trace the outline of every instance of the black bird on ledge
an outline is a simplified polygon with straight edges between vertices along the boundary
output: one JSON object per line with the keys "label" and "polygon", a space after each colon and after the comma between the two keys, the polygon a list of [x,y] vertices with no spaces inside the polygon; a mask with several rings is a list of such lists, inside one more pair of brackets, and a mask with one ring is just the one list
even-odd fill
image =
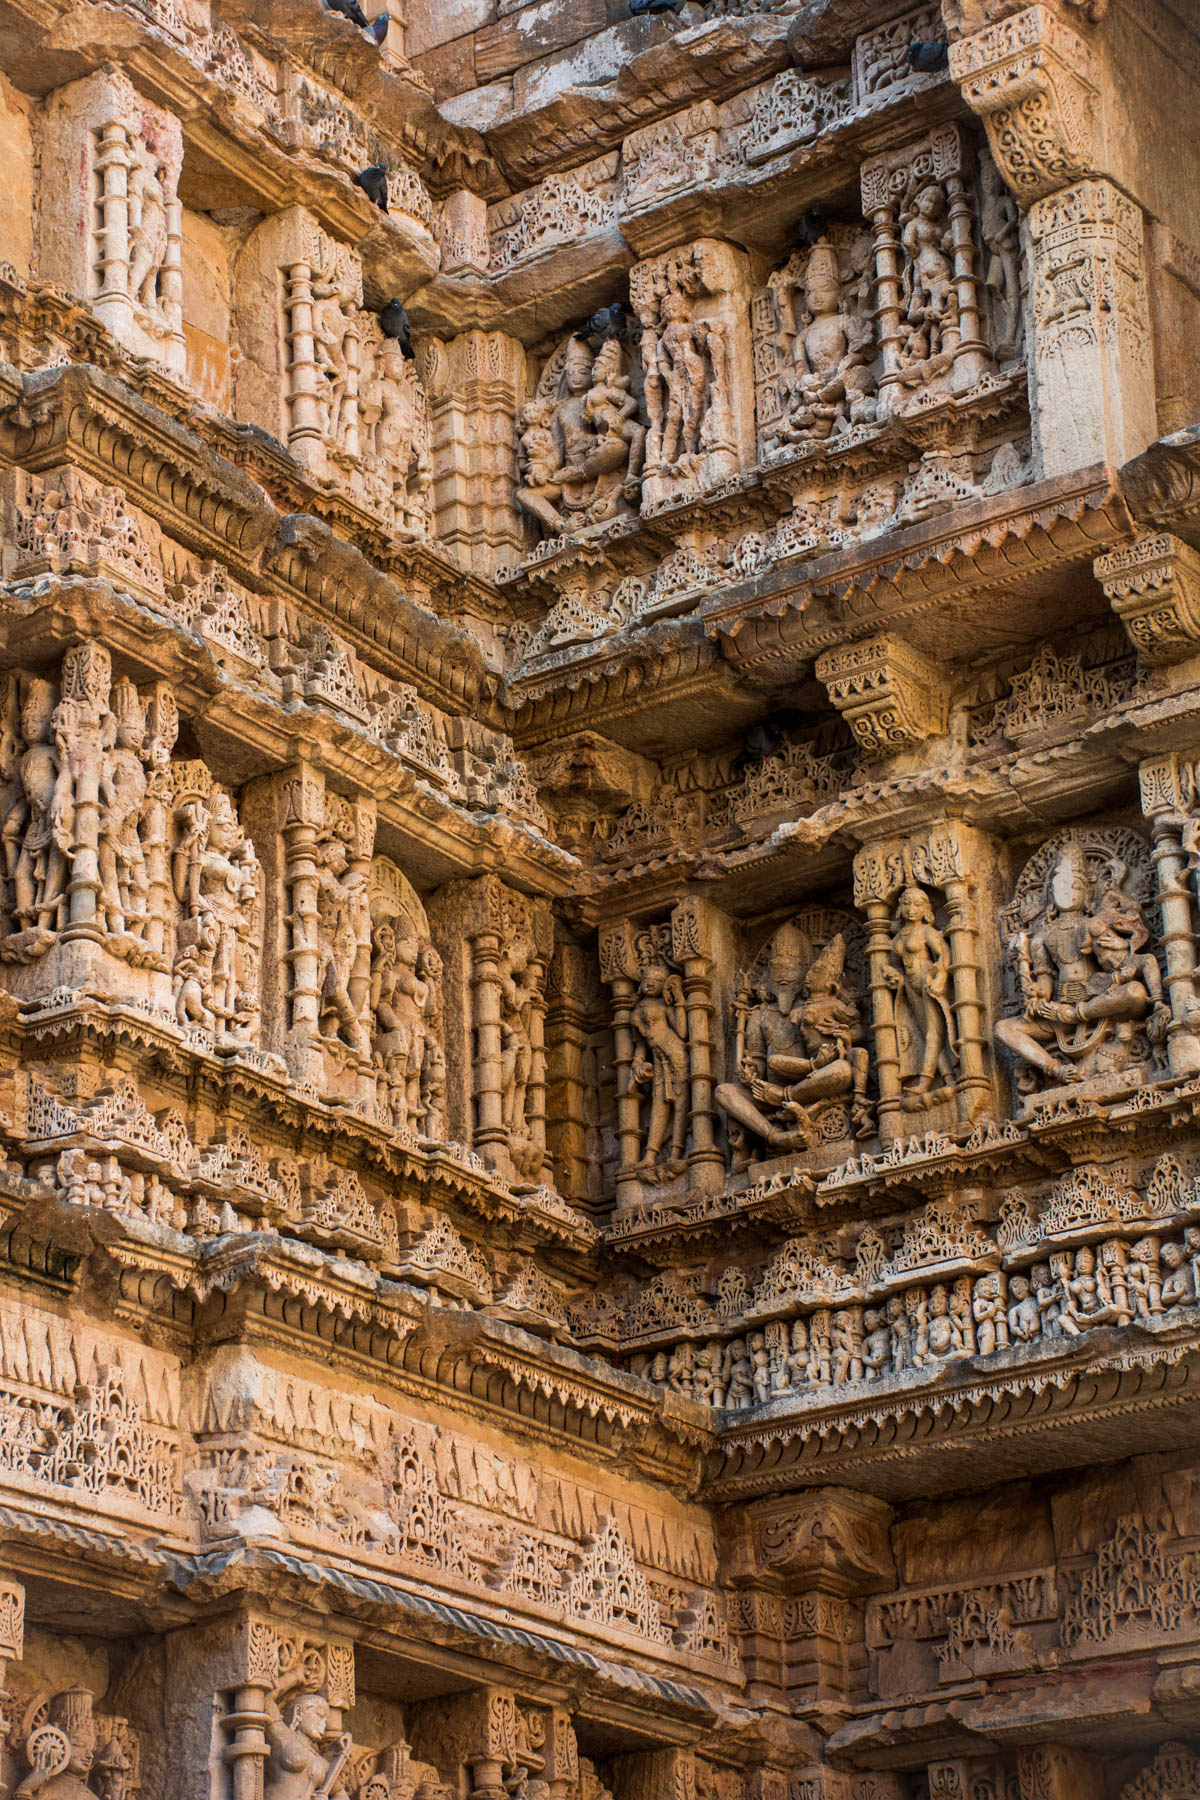
{"label": "black bird on ledge", "polygon": [[823,208],[814,205],[806,211],[797,222],[794,239],[797,248],[801,250],[810,249],[824,237],[828,230],[828,220]]}
{"label": "black bird on ledge", "polygon": [[325,0],[327,10],[337,13],[346,18],[359,29],[366,31],[376,45],[381,47],[386,37],[391,15],[386,12],[379,15],[373,22],[369,22],[357,0]]}
{"label": "black bird on ledge", "polygon": [[410,323],[406,308],[397,298],[391,298],[378,313],[380,327],[385,337],[396,342],[405,358],[413,359],[415,354],[410,335]]}
{"label": "black bird on ledge", "polygon": [[593,349],[598,349],[601,343],[610,338],[625,339],[628,333],[629,316],[625,308],[619,301],[611,305],[600,308],[592,315],[587,324],[574,333],[575,338],[586,340]]}
{"label": "black bird on ledge", "polygon": [[667,13],[679,13],[685,0],[629,0],[629,16],[634,17]]}
{"label": "black bird on ledge", "polygon": [[364,192],[372,203],[387,214],[388,210],[387,166],[381,163],[366,168],[354,175],[352,179]]}
{"label": "black bird on ledge", "polygon": [[908,48],[908,58],[913,71],[920,73],[927,73],[943,71],[949,68],[948,45],[945,41],[912,41]]}
{"label": "black bird on ledge", "polygon": [[770,717],[752,726],[746,734],[742,748],[735,759],[734,772],[742,772],[753,764],[762,762],[778,754],[785,741],[783,727]]}

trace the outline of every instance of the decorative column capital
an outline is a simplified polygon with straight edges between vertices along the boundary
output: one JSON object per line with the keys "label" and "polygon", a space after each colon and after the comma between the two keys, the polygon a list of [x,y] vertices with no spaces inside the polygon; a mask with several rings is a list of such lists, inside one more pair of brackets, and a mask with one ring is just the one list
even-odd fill
{"label": "decorative column capital", "polygon": [[1169,533],[1153,533],[1098,557],[1093,568],[1109,601],[1140,656],[1151,665],[1165,665],[1182,660],[1200,651],[1200,554]]}
{"label": "decorative column capital", "polygon": [[881,635],[820,654],[815,671],[850,727],[860,748],[870,758],[883,758],[909,749],[946,730],[949,685],[944,672],[900,639]]}
{"label": "decorative column capital", "polygon": [[1045,5],[1036,5],[951,45],[950,68],[968,103],[983,120],[996,165],[1022,206],[1095,171],[1097,155],[1094,116],[1100,83],[1096,59],[1088,46]]}

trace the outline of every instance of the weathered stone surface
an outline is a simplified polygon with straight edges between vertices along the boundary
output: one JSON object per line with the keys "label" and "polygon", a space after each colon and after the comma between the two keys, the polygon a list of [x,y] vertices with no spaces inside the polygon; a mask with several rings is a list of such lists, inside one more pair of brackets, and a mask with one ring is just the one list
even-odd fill
{"label": "weathered stone surface", "polygon": [[[1200,390],[1200,171],[1194,139],[1200,44],[1187,9],[1150,0],[700,2],[632,18],[620,0],[392,6],[383,44],[315,0],[264,0],[240,17],[197,0],[10,4],[2,21],[0,264],[0,1800],[1181,1800],[1200,1783]],[[387,212],[353,178],[381,165]]]}

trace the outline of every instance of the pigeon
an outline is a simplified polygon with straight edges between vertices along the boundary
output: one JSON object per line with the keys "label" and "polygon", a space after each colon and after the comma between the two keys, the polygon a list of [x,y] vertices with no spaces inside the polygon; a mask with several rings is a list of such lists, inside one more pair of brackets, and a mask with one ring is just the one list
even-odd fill
{"label": "pigeon", "polygon": [[797,222],[795,233],[796,247],[802,250],[811,248],[825,236],[828,230],[828,221],[824,210],[818,206],[813,206],[806,211]]}
{"label": "pigeon", "polygon": [[368,167],[353,176],[353,180],[364,192],[372,203],[384,212],[388,212],[387,166],[380,163]]}
{"label": "pigeon", "polygon": [[948,44],[944,41],[914,41],[909,44],[908,51],[909,63],[914,71],[920,73],[929,73],[947,70],[949,65]]}
{"label": "pigeon", "polygon": [[410,323],[406,308],[397,298],[391,298],[379,312],[379,323],[384,336],[396,342],[405,358],[413,359],[415,355],[410,336]]}
{"label": "pigeon", "polygon": [[594,349],[609,338],[625,339],[628,329],[628,315],[626,309],[619,301],[611,305],[598,309],[591,317],[586,325],[573,334],[578,338],[587,341]]}
{"label": "pigeon", "polygon": [[629,0],[629,17],[635,17],[667,13],[679,13],[685,0]]}
{"label": "pigeon", "polygon": [[386,39],[391,19],[390,13],[384,11],[367,28],[367,34],[376,45],[381,47]]}
{"label": "pigeon", "polygon": [[750,728],[746,735],[742,748],[735,759],[733,767],[736,773],[743,772],[752,765],[766,760],[779,753],[785,741],[783,727],[774,720],[767,718]]}
{"label": "pigeon", "polygon": [[366,28],[368,22],[357,0],[326,0],[327,10],[341,14],[359,28]]}

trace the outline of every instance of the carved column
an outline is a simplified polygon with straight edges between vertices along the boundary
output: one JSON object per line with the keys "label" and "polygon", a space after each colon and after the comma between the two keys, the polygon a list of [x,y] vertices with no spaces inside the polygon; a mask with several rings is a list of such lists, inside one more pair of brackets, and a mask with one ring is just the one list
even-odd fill
{"label": "carved column", "polygon": [[286,294],[285,308],[287,355],[285,391],[288,416],[287,439],[289,447],[301,460],[314,467],[317,459],[324,463],[324,442],[318,391],[318,377],[315,342],[313,284],[314,272],[308,262],[298,261],[285,270]]}
{"label": "carved column", "polygon": [[470,330],[435,348],[421,374],[430,395],[435,533],[472,571],[491,576],[503,565],[518,562],[524,553],[525,538],[515,497],[518,484],[516,417],[525,389],[525,352],[519,341],[503,333]]}
{"label": "carved column", "polygon": [[1191,883],[1194,859],[1191,848],[1200,802],[1200,773],[1196,761],[1173,753],[1144,760],[1139,770],[1143,814],[1150,820],[1154,846],[1153,854],[1161,922],[1161,937],[1166,965],[1165,986],[1172,1017],[1167,1036],[1168,1060],[1173,1075],[1189,1076],[1200,1072],[1200,996],[1197,991],[1196,912]]}
{"label": "carved column", "polygon": [[94,936],[97,932],[98,901],[101,889],[99,862],[100,783],[104,768],[103,724],[107,716],[111,685],[111,659],[108,651],[98,643],[88,642],[69,650],[63,658],[61,700],[56,713],[56,727],[71,776],[73,792],[73,814],[69,888],[69,922],[66,936]]}
{"label": "carved column", "polygon": [[1078,1749],[1054,1744],[1045,1744],[1019,1749],[1017,1768],[1020,1800],[1102,1800],[1105,1790],[1102,1766],[1096,1759]]}
{"label": "carved column", "polygon": [[690,1117],[689,1184],[703,1192],[720,1192],[725,1180],[725,1159],[715,1137],[716,1114],[714,1105],[713,1040],[714,1005],[713,992],[713,912],[704,902],[689,896],[674,908],[671,915],[672,956],[682,970],[687,1018],[690,1083]]}
{"label": "carved column", "polygon": [[307,764],[299,766],[285,779],[282,829],[285,849],[285,879],[290,930],[286,961],[289,969],[288,1067],[297,1080],[316,1079],[319,1069],[315,1040],[319,1037],[320,1007],[317,844],[324,817],[324,779]]}
{"label": "carved column", "polygon": [[1028,215],[1027,241],[1032,259],[1030,309],[1033,328],[1032,401],[1043,474],[1051,475],[1101,462],[1117,465],[1137,455],[1158,434],[1141,209],[1103,174],[1108,164],[1097,130],[1098,64],[1088,44],[1048,5],[1034,5],[951,45],[951,70],[966,99],[984,122],[997,169]]}
{"label": "carved column", "polygon": [[148,895],[146,937],[147,945],[170,959],[174,949],[174,903],[168,849],[168,810],[171,798],[170,757],[178,732],[178,710],[170,683],[156,682],[150,691],[147,710],[146,759],[148,766],[147,789],[142,835],[145,846]]}
{"label": "carved column", "polygon": [[0,1744],[6,1741],[12,1721],[9,1710],[13,1697],[6,1685],[9,1663],[22,1660],[25,1605],[24,1587],[10,1579],[2,1579],[0,1583]]}
{"label": "carved column", "polygon": [[549,1149],[565,1194],[575,1197],[589,1197],[589,1111],[595,1108],[595,1080],[588,1071],[593,1023],[588,1005],[587,952],[579,946],[562,940],[556,944],[550,962],[547,981],[546,1042],[549,1077],[546,1111]]}
{"label": "carved column", "polygon": [[697,1788],[696,1755],[691,1748],[670,1748],[618,1756],[612,1762],[612,1788],[615,1800],[695,1800]]}
{"label": "carved column", "polygon": [[630,1015],[638,993],[638,970],[631,922],[622,920],[601,930],[599,942],[600,978],[611,988],[613,999],[614,1060],[616,1083],[618,1158],[616,1177],[617,1210],[629,1211],[643,1202],[643,1187],[635,1172],[640,1153],[640,1099],[632,1077],[634,1038]]}

